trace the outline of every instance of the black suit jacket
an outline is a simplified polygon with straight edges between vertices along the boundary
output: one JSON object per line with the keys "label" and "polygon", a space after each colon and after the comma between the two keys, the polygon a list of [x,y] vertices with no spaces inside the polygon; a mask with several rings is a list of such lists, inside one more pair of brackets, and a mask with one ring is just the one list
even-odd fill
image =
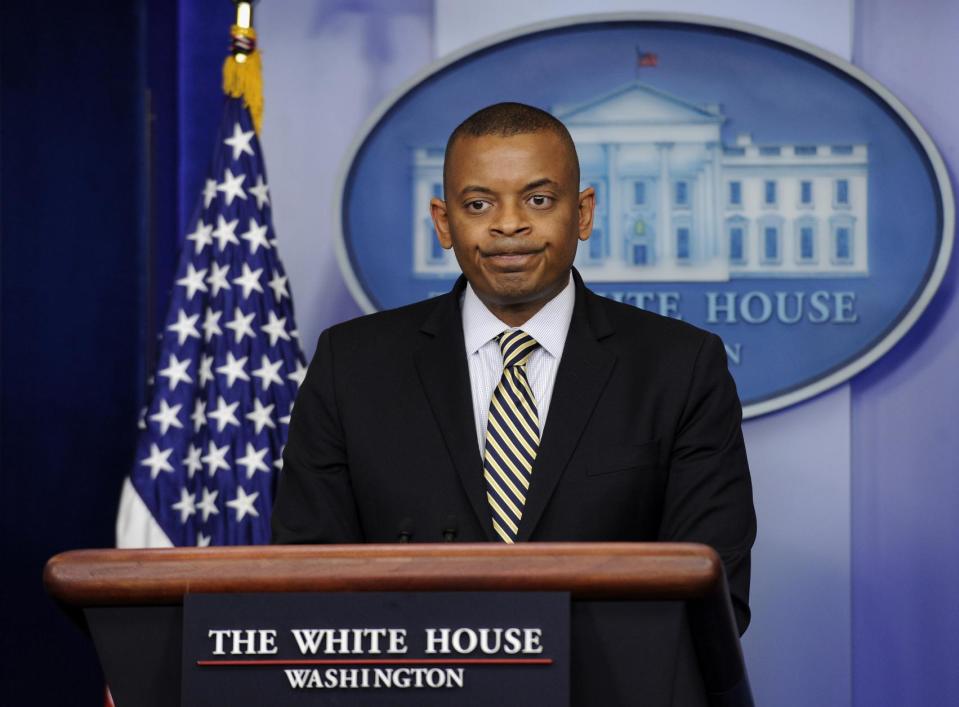
{"label": "black suit jacket", "polygon": [[[749,557],[756,531],[751,486],[741,428],[741,408],[720,338],[689,325],[599,297],[586,289],[575,270],[575,308],[557,376],[519,530],[520,541],[688,541],[711,544],[723,559],[740,631],[748,624]],[[324,331],[295,404],[272,518],[274,543],[394,542],[406,532],[415,543],[439,541],[452,529],[458,541],[494,541],[475,429],[460,307],[464,278],[445,296],[349,321]]]}

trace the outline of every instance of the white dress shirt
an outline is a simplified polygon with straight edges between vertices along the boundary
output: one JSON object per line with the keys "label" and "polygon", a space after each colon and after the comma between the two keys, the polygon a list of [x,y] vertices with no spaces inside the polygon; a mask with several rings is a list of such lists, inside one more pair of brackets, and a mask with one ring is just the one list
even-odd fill
{"label": "white dress shirt", "polygon": [[540,345],[531,355],[526,366],[526,374],[535,396],[540,433],[542,437],[557,371],[562,356],[575,302],[575,290],[571,274],[567,286],[521,327],[510,327],[491,313],[474,292],[471,285],[467,285],[462,300],[462,319],[471,386],[473,410],[480,456],[484,455],[488,413],[493,394],[502,377],[503,361],[497,338],[504,331],[519,328],[534,338]]}

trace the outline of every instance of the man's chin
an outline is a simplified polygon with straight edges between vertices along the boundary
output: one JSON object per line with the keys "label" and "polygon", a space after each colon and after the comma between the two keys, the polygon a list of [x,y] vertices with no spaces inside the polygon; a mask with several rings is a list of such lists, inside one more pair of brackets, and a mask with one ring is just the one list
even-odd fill
{"label": "man's chin", "polygon": [[481,297],[487,305],[494,305],[498,307],[520,307],[548,301],[560,291],[563,287],[556,287],[544,286],[540,283],[532,283],[525,279],[518,278],[512,279],[508,277],[499,279],[488,288],[484,297]]}
{"label": "man's chin", "polygon": [[529,282],[528,273],[502,273],[487,287],[492,302],[499,305],[525,304],[536,299],[538,290],[535,283]]}

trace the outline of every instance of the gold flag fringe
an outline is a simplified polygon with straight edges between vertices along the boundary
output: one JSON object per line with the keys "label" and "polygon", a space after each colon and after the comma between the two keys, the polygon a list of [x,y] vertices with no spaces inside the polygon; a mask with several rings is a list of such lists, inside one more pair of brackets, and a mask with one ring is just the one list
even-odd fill
{"label": "gold flag fringe", "polygon": [[[254,48],[252,52],[245,54],[245,60],[241,62],[236,59],[233,53],[225,60],[223,68],[223,90],[226,95],[236,98],[242,98],[245,105],[250,111],[256,132],[260,133],[263,115],[263,104],[261,58],[259,50]],[[255,47],[256,34],[252,28],[243,28],[233,25],[230,30],[236,44],[237,39],[251,41]]]}

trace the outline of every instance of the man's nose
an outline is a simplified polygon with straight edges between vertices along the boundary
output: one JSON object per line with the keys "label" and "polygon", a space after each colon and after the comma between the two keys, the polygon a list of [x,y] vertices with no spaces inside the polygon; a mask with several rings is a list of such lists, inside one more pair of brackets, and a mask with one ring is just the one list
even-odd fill
{"label": "man's nose", "polygon": [[507,200],[501,204],[491,225],[491,233],[497,237],[519,236],[528,234],[531,227],[524,210],[520,204]]}

